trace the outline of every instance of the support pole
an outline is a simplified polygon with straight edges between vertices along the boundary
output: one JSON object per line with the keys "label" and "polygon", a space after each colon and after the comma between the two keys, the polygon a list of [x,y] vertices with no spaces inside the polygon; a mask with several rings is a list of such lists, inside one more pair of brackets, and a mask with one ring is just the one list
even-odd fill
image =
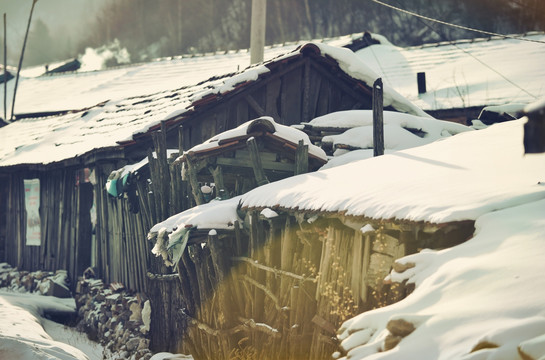
{"label": "support pole", "polygon": [[23,61],[25,49],[29,31],[30,26],[33,13],[35,5],[36,4],[38,0],[33,0],[33,1],[28,21],[24,40],[21,54],[18,65],[16,78],[13,96],[10,120],[12,121],[14,116],[14,108],[19,77]]}
{"label": "support pole", "polygon": [[3,61],[4,67],[4,100],[3,104],[4,110],[4,120],[6,123],[10,121],[7,118],[7,64],[7,34],[6,25],[7,27],[6,13],[3,14],[4,34],[4,57]]}
{"label": "support pole", "polygon": [[247,140],[247,144],[250,156],[252,166],[257,184],[257,186],[261,186],[265,184],[269,183],[262,166],[261,157],[260,158],[258,147],[255,138],[252,137]]}
{"label": "support pole", "polygon": [[259,63],[263,61],[264,57],[265,36],[266,26],[266,6],[267,0],[252,0],[251,30],[250,39],[250,46],[251,64]]}
{"label": "support pole", "polygon": [[300,140],[297,147],[295,161],[295,175],[303,174],[308,172],[308,145],[304,144],[303,140]]}
{"label": "support pole", "polygon": [[383,86],[382,79],[378,78],[373,85],[373,136],[374,152],[374,156],[379,156],[384,154],[384,136],[383,113]]}

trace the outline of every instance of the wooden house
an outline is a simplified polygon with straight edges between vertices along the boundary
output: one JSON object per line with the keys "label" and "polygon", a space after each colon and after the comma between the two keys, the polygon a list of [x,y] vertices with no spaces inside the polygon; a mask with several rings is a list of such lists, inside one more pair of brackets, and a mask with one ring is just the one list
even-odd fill
{"label": "wooden house", "polygon": [[[369,108],[371,103],[369,82],[374,75],[350,51],[321,44],[308,44],[278,58],[236,74],[220,75],[195,85],[163,90],[150,94],[116,98],[78,111],[68,110],[78,103],[74,100],[57,115],[51,115],[52,108],[36,107],[21,111],[37,111],[35,117],[23,118],[1,129],[0,170],[3,181],[2,189],[6,203],[5,260],[23,269],[68,269],[72,280],[89,265],[96,266],[98,274],[107,282],[121,282],[131,289],[144,290],[147,284],[146,267],[149,249],[141,241],[152,225],[192,204],[175,204],[169,188],[154,189],[158,182],[147,183],[143,180],[139,193],[148,195],[140,197],[142,212],[132,214],[126,202],[110,198],[103,189],[112,171],[146,157],[154,147],[164,146],[188,149],[221,132],[263,115],[271,116],[277,124],[291,125],[334,110]],[[40,200],[37,212],[41,231],[34,245],[26,245],[27,232],[24,179],[40,179]],[[422,114],[419,109],[390,89],[384,108],[412,113]],[[115,91],[110,91],[106,94],[113,97],[124,89],[131,95],[130,72],[126,72],[129,79],[121,77]],[[81,79],[77,73],[40,78],[44,86],[50,81]],[[159,155],[158,161],[167,169],[166,159]],[[104,77],[120,75],[116,69],[113,73],[105,72]],[[173,174],[171,184],[181,184]],[[103,98],[98,90],[95,100]],[[49,92],[53,94],[58,90],[51,88]],[[94,73],[90,80],[97,80]]]}
{"label": "wooden house", "polygon": [[[134,73],[124,68],[84,75],[78,73],[41,77],[36,90],[53,84],[66,86],[50,87],[46,100],[38,98],[35,104],[20,108],[24,116],[0,130],[0,174],[5,226],[0,228],[5,239],[3,260],[24,270],[49,270],[66,269],[73,283],[89,265],[95,267],[98,276],[108,283],[119,282],[129,289],[144,292],[156,301],[153,308],[158,319],[166,319],[173,324],[164,328],[172,334],[165,337],[161,329],[152,327],[156,341],[151,343],[157,349],[174,350],[179,341],[174,310],[184,306],[176,296],[165,298],[164,293],[173,293],[181,284],[172,281],[171,271],[151,255],[151,246],[145,239],[149,229],[155,224],[194,205],[189,182],[182,180],[179,164],[170,165],[166,148],[176,148],[181,153],[224,131],[235,128],[251,119],[269,115],[279,126],[296,124],[333,111],[348,109],[369,109],[371,105],[371,86],[376,77],[351,51],[322,44],[309,43],[278,57],[240,72],[217,75],[205,81],[176,87],[168,79],[168,71],[180,71],[175,67],[149,66],[144,78],[163,77],[165,84],[146,87],[133,80]],[[146,157],[149,162],[150,176],[141,172],[134,185],[140,210],[136,214],[127,198],[112,198],[104,189],[112,172]],[[290,148],[272,161],[284,170],[293,168],[292,162],[297,156],[292,144],[284,139],[279,142],[263,122],[264,141],[261,146],[277,151],[280,142]],[[385,87],[385,109],[426,116],[423,112],[392,89]],[[68,97],[63,107],[61,95],[72,82],[82,87],[74,90],[80,97]],[[101,75],[105,93],[81,91],[100,86]],[[309,169],[316,169],[321,161],[310,156]],[[197,59],[202,71],[209,71],[206,59]],[[190,78],[195,69],[188,66],[186,75]],[[293,172],[304,172],[306,164]],[[274,179],[275,172],[266,175]]]}

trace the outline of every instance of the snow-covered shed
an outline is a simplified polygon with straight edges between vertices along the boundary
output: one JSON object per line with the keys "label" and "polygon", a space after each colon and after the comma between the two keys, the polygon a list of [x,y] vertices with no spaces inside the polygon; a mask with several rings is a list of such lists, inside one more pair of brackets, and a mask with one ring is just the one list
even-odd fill
{"label": "snow-covered shed", "polygon": [[[332,339],[343,321],[361,312],[399,300],[413,289],[405,283],[383,283],[392,266],[399,274],[411,267],[408,262],[396,263],[395,259],[427,248],[440,249],[462,243],[473,236],[475,220],[487,213],[544,199],[543,178],[544,154],[524,156],[523,129],[526,118],[494,125],[484,130],[467,132],[430,144],[287,179],[259,187],[237,198],[209,203],[174,216],[150,229],[150,238],[157,240],[155,252],[168,260],[179,257],[179,276],[184,286],[181,291],[191,305],[183,315],[188,325],[187,339],[194,346],[201,344],[200,353],[226,354],[251,332],[245,346],[257,347],[285,360],[303,354],[314,359],[328,358],[338,345]],[[358,338],[365,338],[365,329],[359,329],[356,322],[351,332],[364,332],[358,337],[343,337],[343,351],[357,350]]]}
{"label": "snow-covered shed", "polygon": [[515,34],[504,37],[491,37],[441,42],[411,47],[398,47],[379,37],[381,44],[373,44],[357,51],[357,55],[380,76],[386,84],[390,84],[405,97],[436,118],[464,123],[477,118],[484,106],[494,106],[514,103],[529,104],[545,96],[544,80],[545,76],[542,60],[545,56],[545,32],[533,32],[524,34]]}
{"label": "snow-covered shed", "polygon": [[263,184],[299,174],[317,170],[327,162],[327,156],[321,148],[311,143],[306,134],[293,128],[275,123],[271,117],[262,117],[247,122],[234,129],[221,133],[185,152],[177,161],[183,162],[182,178],[190,183],[197,204],[203,204],[203,195],[200,184],[214,184],[215,195],[208,194],[207,196],[227,198],[241,194]]}

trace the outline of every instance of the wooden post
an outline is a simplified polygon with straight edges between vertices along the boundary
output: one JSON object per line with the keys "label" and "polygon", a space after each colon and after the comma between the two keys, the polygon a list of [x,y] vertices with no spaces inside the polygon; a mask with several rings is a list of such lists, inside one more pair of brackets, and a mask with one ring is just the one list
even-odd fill
{"label": "wooden post", "polygon": [[373,134],[374,152],[374,156],[379,156],[384,154],[384,136],[383,113],[383,88],[382,79],[378,78],[373,85]]}
{"label": "wooden post", "polygon": [[183,146],[183,127],[181,124],[178,129],[178,146],[179,152],[178,156],[182,156],[184,151]]}
{"label": "wooden post", "polygon": [[35,5],[38,0],[33,0],[33,1],[28,21],[24,40],[21,55],[19,61],[14,89],[11,112],[10,120],[13,120],[14,114],[14,108],[15,102],[18,83],[20,72],[22,66],[24,55],[27,40],[30,26],[33,12]]}
{"label": "wooden post", "polygon": [[266,0],[252,0],[251,28],[250,41],[251,64],[262,62],[264,58],[265,35],[266,23]]}
{"label": "wooden post", "polygon": [[7,114],[7,32],[6,28],[7,22],[6,17],[6,13],[3,14],[4,26],[4,57],[3,61],[4,67],[4,103],[3,101],[4,109],[4,121],[8,123]]}
{"label": "wooden post", "polygon": [[[222,167],[219,165],[215,168],[213,166],[209,165],[207,168],[212,175],[214,179],[215,186],[216,192],[216,196],[221,197],[220,195],[223,189],[224,195],[225,196],[227,196],[225,187],[224,182]],[[221,199],[223,200],[227,198],[227,197],[223,198]]]}
{"label": "wooden post", "polygon": [[371,248],[371,238],[369,234],[365,234],[364,239],[363,261],[362,266],[362,271],[363,277],[359,295],[363,303],[367,302],[368,297],[367,280],[370,262]]}
{"label": "wooden post", "polygon": [[269,183],[269,182],[265,174],[262,166],[261,157],[259,156],[259,152],[255,138],[251,137],[247,140],[247,144],[253,169],[257,184],[259,186]]}
{"label": "wooden post", "polygon": [[190,184],[192,189],[192,193],[194,197],[195,201],[197,205],[200,205],[204,203],[204,200],[201,192],[200,189],[197,178],[196,170],[188,156],[187,158],[186,156],[186,160],[185,164],[187,167],[187,172]]}
{"label": "wooden post", "polygon": [[303,174],[308,172],[308,145],[304,144],[303,140],[299,140],[298,146],[297,147],[296,154],[295,175]]}
{"label": "wooden post", "polygon": [[167,155],[166,134],[167,132],[166,125],[163,121],[161,124],[161,130],[152,133],[152,137],[156,153],[157,175],[155,179],[152,178],[156,183],[159,194],[155,194],[160,198],[161,220],[165,219],[170,215],[170,203],[169,205],[170,197],[170,173]]}

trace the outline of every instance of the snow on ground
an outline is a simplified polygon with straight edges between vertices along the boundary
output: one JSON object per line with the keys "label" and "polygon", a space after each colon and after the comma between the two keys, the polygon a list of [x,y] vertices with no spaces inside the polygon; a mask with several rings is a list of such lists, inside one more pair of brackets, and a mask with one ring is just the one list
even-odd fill
{"label": "snow on ground", "polygon": [[56,341],[62,342],[78,349],[84,353],[90,360],[103,360],[103,347],[99,344],[88,339],[87,335],[72,328],[55,322],[42,317],[41,321],[45,331]]}
{"label": "snow on ground", "polygon": [[[62,360],[85,359],[97,359],[97,356],[90,357],[83,352],[86,348],[81,346],[79,341],[72,346],[60,341],[54,340],[52,336],[45,331],[44,325],[50,330],[55,328],[43,318],[46,313],[69,314],[75,312],[75,303],[73,299],[64,299],[27,293],[17,293],[0,291],[0,359],[34,360],[41,359],[47,360],[58,359]],[[58,328],[53,332],[58,335]]]}
{"label": "snow on ground", "polygon": [[193,358],[191,355],[175,354],[170,353],[166,352],[161,352],[152,356],[150,360],[193,360]]}
{"label": "snow on ground", "polygon": [[[419,359],[423,360],[458,359],[470,360],[485,359],[519,359],[517,347],[521,346],[527,355],[533,355],[533,360],[545,357],[545,276],[543,237],[545,233],[545,199],[504,210],[489,213],[478,218],[474,238],[456,247],[440,251],[426,251],[399,259],[398,263],[416,263],[415,267],[400,274],[393,272],[390,278],[396,281],[406,280],[416,284],[416,290],[403,301],[387,307],[364,313],[345,322],[341,328],[341,346],[348,351],[347,359]],[[398,346],[389,351],[380,352],[388,332],[386,325],[391,319],[403,319],[416,324],[416,330],[401,341]],[[486,348],[471,353],[480,344]]]}

